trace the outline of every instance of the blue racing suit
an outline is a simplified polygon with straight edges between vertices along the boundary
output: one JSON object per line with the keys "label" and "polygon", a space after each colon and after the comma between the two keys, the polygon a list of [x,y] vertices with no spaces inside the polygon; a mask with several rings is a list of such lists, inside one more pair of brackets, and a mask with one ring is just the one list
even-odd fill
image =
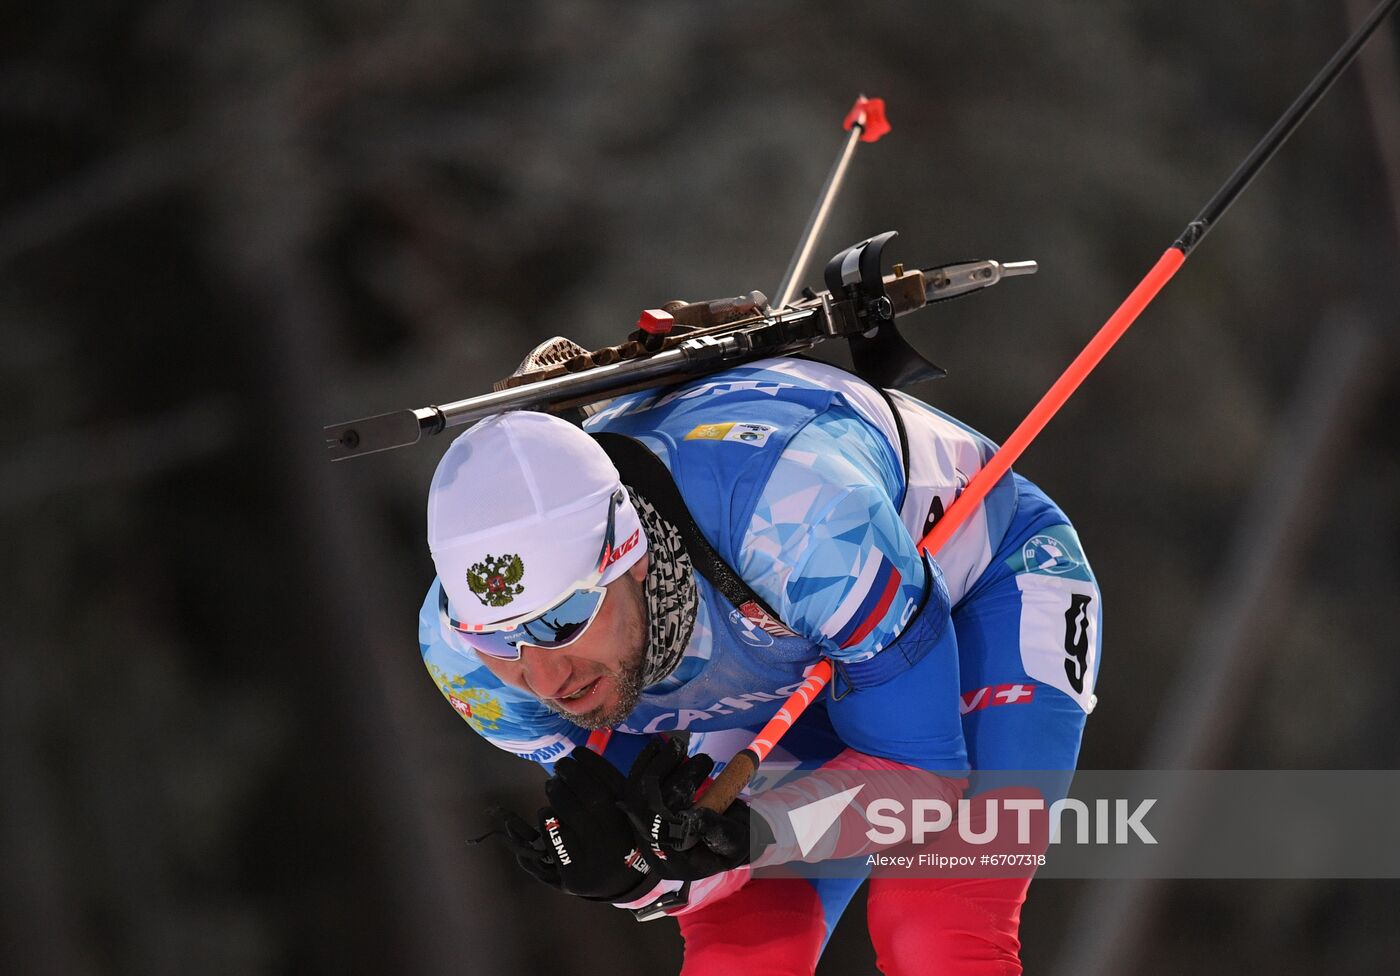
{"label": "blue racing suit", "polygon": [[[911,396],[879,390],[835,367],[800,359],[762,361],[671,387],[623,396],[589,419],[584,429],[633,436],[665,462],[701,533],[778,617],[749,604],[737,608],[697,574],[698,616],[682,662],[670,677],[646,689],[633,713],[619,726],[605,755],[625,771],[649,735],[660,731],[689,730],[692,748],[723,761],[742,748],[821,657],[831,658],[849,694],[821,697],[785,736],[759,772],[762,778],[820,765],[847,749],[905,765],[957,775],[971,769],[1073,770],[1098,671],[1101,617],[1099,591],[1072,524],[1038,488],[1017,474],[1005,476],[932,561],[921,558],[916,545],[996,449],[985,437]],[[496,678],[439,622],[436,580],[419,614],[422,660],[442,693],[469,724],[492,744],[548,767],[584,741],[588,733]],[[830,930],[860,879],[818,880]],[[917,618],[921,633],[918,652],[893,654],[906,627]]]}

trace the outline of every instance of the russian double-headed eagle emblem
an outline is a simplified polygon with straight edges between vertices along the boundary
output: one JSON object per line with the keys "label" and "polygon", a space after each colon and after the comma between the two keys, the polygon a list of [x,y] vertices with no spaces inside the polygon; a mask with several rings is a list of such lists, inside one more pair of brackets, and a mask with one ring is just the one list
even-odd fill
{"label": "russian double-headed eagle emblem", "polygon": [[487,554],[484,560],[471,566],[465,577],[471,590],[483,604],[494,607],[505,606],[523,591],[524,587],[520,584],[524,571],[523,561],[517,554],[508,554],[497,557]]}

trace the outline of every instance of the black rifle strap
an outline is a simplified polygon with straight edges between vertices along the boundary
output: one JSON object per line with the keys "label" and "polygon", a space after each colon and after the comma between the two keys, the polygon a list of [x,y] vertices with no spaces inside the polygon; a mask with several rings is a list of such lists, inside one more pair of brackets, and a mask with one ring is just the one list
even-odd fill
{"label": "black rifle strap", "polygon": [[719,555],[700,531],[665,464],[639,441],[624,435],[612,433],[594,433],[594,437],[618,469],[622,482],[636,490],[655,507],[659,514],[676,528],[695,569],[736,607],[753,603],[780,624],[782,619]]}
{"label": "black rifle strap", "polygon": [[906,427],[899,407],[889,390],[876,386],[876,390],[882,397],[890,409],[897,432],[901,457],[901,461],[907,490],[910,468],[910,446]]}

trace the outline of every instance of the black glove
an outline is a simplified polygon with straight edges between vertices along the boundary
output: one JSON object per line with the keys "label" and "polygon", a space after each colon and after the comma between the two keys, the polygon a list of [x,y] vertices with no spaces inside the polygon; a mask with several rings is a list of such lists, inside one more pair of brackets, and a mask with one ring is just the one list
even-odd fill
{"label": "black glove", "polygon": [[503,823],[505,835],[521,867],[540,881],[566,892],[591,900],[630,901],[642,896],[657,880],[640,851],[630,820],[617,808],[626,786],[622,774],[606,760],[582,746],[556,763],[554,774],[544,785],[549,804],[537,813],[537,829],[512,811],[494,810]]}
{"label": "black glove", "polygon": [[692,881],[720,873],[750,862],[752,849],[762,850],[774,841],[768,823],[738,799],[722,814],[695,806],[695,793],[715,766],[712,758],[704,754],[687,757],[687,736],[676,736],[658,736],[644,748],[630,770],[623,807],[642,836],[647,859],[663,878]]}

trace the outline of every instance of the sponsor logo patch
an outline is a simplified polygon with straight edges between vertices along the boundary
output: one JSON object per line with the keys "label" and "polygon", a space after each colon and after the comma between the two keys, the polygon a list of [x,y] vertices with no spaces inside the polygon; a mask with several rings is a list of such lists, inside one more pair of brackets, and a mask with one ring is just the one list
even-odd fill
{"label": "sponsor logo patch", "polygon": [[504,712],[501,702],[494,696],[482,688],[472,685],[463,674],[449,674],[431,662],[425,662],[431,676],[454,710],[479,731],[496,731]]}
{"label": "sponsor logo patch", "polygon": [[1072,571],[1081,564],[1061,541],[1049,535],[1037,535],[1028,540],[1021,552],[1027,571],[1047,573],[1053,575],[1063,575]]}
{"label": "sponsor logo patch", "polygon": [[684,730],[717,716],[725,716],[784,701],[805,682],[800,681],[771,692],[751,692],[725,697],[705,709],[684,709],[661,712],[652,717],[642,728],[635,728],[625,723],[617,725],[617,730],[626,734],[649,735],[662,731]]}
{"label": "sponsor logo patch", "polygon": [[1005,560],[1008,567],[1017,574],[1029,573],[1088,582],[1092,580],[1088,564],[1075,531],[1069,525],[1060,525],[1047,528],[1027,539],[1018,551]]}
{"label": "sponsor logo patch", "polygon": [[562,840],[559,830],[559,821],[554,817],[550,817],[545,820],[544,825],[554,848],[560,864],[565,865],[571,864],[571,858]]}
{"label": "sponsor logo patch", "polygon": [[739,608],[734,608],[729,615],[730,622],[734,625],[738,637],[746,643],[754,647],[767,647],[773,645],[773,637],[759,626],[757,622],[749,619]]}
{"label": "sponsor logo patch", "polygon": [[737,608],[737,613],[747,621],[772,637],[783,638],[796,637],[796,633],[791,630],[763,610],[756,602],[748,601]]}
{"label": "sponsor logo patch", "polygon": [[610,565],[623,557],[637,545],[640,539],[640,529],[638,529],[623,543],[610,551],[604,558],[601,569],[605,569]]}
{"label": "sponsor logo patch", "polygon": [[650,831],[651,847],[653,854],[661,860],[669,860],[660,842],[659,836],[662,824],[662,818],[660,814],[654,816]]}
{"label": "sponsor logo patch", "polygon": [[639,849],[633,847],[624,858],[624,863],[627,867],[644,875],[650,872],[650,867],[640,853]]}
{"label": "sponsor logo patch", "polygon": [[1015,683],[981,687],[965,692],[961,696],[960,713],[964,715],[990,707],[1033,702],[1035,685],[1031,683]]}
{"label": "sponsor logo patch", "polygon": [[528,752],[515,752],[520,758],[539,763],[550,762],[571,749],[572,743],[566,740]]}
{"label": "sponsor logo patch", "polygon": [[449,690],[444,687],[443,692],[454,709],[475,728],[479,730],[493,731],[497,729],[503,713],[503,708],[498,700],[481,689],[471,688]]}
{"label": "sponsor logo patch", "polygon": [[743,422],[725,422],[699,425],[685,435],[684,440],[710,440],[734,442],[758,448],[765,446],[769,438],[778,428],[769,425]]}

